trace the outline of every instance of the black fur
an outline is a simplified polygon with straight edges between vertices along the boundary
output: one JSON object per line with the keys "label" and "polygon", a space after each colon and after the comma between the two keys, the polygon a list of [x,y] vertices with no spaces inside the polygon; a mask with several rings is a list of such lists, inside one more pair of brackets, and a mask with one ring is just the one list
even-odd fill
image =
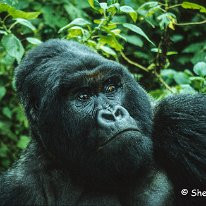
{"label": "black fur", "polygon": [[184,95],[177,95],[169,97],[160,102],[155,111],[154,126],[154,134],[153,132],[155,155],[156,161],[165,168],[173,183],[177,199],[179,199],[180,205],[187,203],[193,205],[204,205],[206,202],[206,197],[197,197],[181,196],[181,189],[188,189],[190,194],[195,189],[202,191],[206,191],[206,95],[197,94],[193,95]]}
{"label": "black fur", "polygon": [[[30,124],[32,140],[28,147],[14,165],[0,177],[0,205],[129,205],[154,206],[190,204],[186,198],[180,198],[179,190],[183,187],[205,186],[205,150],[206,120],[205,95],[188,95],[176,96],[163,100],[153,112],[148,95],[126,70],[123,66],[115,62],[107,60],[88,48],[75,42],[63,40],[50,40],[34,49],[27,55],[16,70],[15,77],[17,92]],[[185,180],[180,176],[185,174]],[[203,204],[202,198],[198,203]],[[189,185],[187,179],[192,180]],[[195,205],[194,201],[191,205]]]}

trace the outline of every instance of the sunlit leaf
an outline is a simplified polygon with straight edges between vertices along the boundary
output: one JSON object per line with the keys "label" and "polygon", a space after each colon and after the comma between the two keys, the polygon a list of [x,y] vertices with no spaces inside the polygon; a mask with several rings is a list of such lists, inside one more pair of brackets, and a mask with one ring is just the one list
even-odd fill
{"label": "sunlit leaf", "polygon": [[81,27],[86,26],[92,24],[86,20],[82,18],[77,18],[75,19],[71,22],[65,26],[60,29],[59,32],[59,33],[66,29],[67,29],[73,26],[83,26]]}
{"label": "sunlit leaf", "polygon": [[106,45],[106,44],[112,48],[113,48],[117,51],[121,51],[123,48],[121,44],[120,44],[114,36],[110,35],[106,36],[101,36],[99,40],[100,45],[104,45],[102,46]]}
{"label": "sunlit leaf", "polygon": [[26,148],[29,142],[30,142],[30,138],[28,136],[22,135],[21,134],[19,141],[17,143],[17,147],[21,149],[22,149]]}
{"label": "sunlit leaf", "polygon": [[192,87],[198,90],[204,86],[205,79],[202,77],[196,76],[194,77],[190,77]]}
{"label": "sunlit leaf", "polygon": [[126,34],[122,35],[125,37],[126,41],[130,43],[131,44],[135,45],[136,46],[142,47],[143,46],[143,42],[141,38],[139,36],[135,35],[124,35]]}
{"label": "sunlit leaf", "polygon": [[117,56],[116,52],[112,49],[106,46],[101,46],[100,49],[106,53],[113,56]]}
{"label": "sunlit leaf", "polygon": [[176,22],[176,16],[172,13],[167,12],[167,13],[162,14],[156,18],[161,22],[159,24],[161,29],[163,30],[164,29],[168,27],[174,30],[174,25]]}
{"label": "sunlit leaf", "polygon": [[174,75],[174,80],[175,80],[177,84],[181,85],[182,84],[190,84],[191,81],[190,80],[188,76],[189,75],[187,75],[183,72],[176,72]]}
{"label": "sunlit leaf", "polygon": [[96,8],[100,8],[100,4],[98,0],[88,0],[89,5],[93,8],[95,9]]}
{"label": "sunlit leaf", "polygon": [[107,8],[107,3],[100,3],[100,7],[105,11],[108,7]]}
{"label": "sunlit leaf", "polygon": [[16,18],[16,22],[18,22],[20,24],[25,26],[29,28],[33,31],[37,30],[36,29],[32,24],[31,22],[25,19],[20,18]]}
{"label": "sunlit leaf", "polygon": [[84,29],[81,27],[78,26],[75,26],[71,27],[68,31],[69,35],[68,33],[68,37],[73,38],[79,36],[80,36],[84,33]]}
{"label": "sunlit leaf", "polygon": [[40,41],[40,40],[36,38],[35,38],[30,37],[26,38],[28,42],[34,45],[38,45],[42,43],[42,41]]}
{"label": "sunlit leaf", "polygon": [[125,13],[129,14],[133,21],[136,22],[137,18],[137,14],[135,10],[134,12],[134,9],[132,7],[128,6],[122,6],[120,7],[120,11],[121,11]]}
{"label": "sunlit leaf", "polygon": [[7,53],[12,57],[16,58],[17,62],[20,63],[20,61],[24,53],[24,49],[20,40],[13,34],[7,34],[9,35],[4,35],[1,41]]}
{"label": "sunlit leaf", "polygon": [[110,5],[107,10],[108,13],[109,11],[112,15],[116,14],[117,10],[118,12],[120,7],[119,3],[115,3],[115,4]]}
{"label": "sunlit leaf", "polygon": [[179,53],[175,51],[174,51],[169,51],[165,54],[168,56],[175,55]]}
{"label": "sunlit leaf", "polygon": [[6,12],[14,18],[21,18],[26,19],[30,20],[28,19],[33,19],[37,18],[40,14],[40,12],[26,12],[19,10],[18,10],[13,7],[9,5],[4,3],[0,3],[0,12]]}
{"label": "sunlit leaf", "polygon": [[155,46],[155,45],[148,37],[143,31],[143,30],[135,25],[127,23],[125,23],[122,25],[126,28],[127,28],[132,31],[142,36],[148,41]]}
{"label": "sunlit leaf", "polygon": [[2,30],[0,30],[0,34],[2,34],[6,35],[8,33],[6,31]]}
{"label": "sunlit leaf", "polygon": [[199,62],[194,66],[193,70],[196,74],[203,77],[206,76],[206,63],[204,62]]}
{"label": "sunlit leaf", "polygon": [[180,5],[184,8],[187,9],[193,9],[200,10],[200,12],[205,13],[206,13],[206,8],[205,7],[195,3],[189,2],[184,2]]}
{"label": "sunlit leaf", "polygon": [[119,29],[114,29],[110,31],[116,35],[119,35],[121,32],[121,30]]}

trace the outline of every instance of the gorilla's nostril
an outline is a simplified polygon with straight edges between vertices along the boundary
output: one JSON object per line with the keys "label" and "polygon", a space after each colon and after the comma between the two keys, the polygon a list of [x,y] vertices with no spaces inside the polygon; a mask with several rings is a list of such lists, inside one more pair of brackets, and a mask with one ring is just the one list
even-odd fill
{"label": "gorilla's nostril", "polygon": [[97,115],[97,121],[100,126],[107,127],[113,127],[114,123],[119,124],[123,124],[124,121],[125,123],[130,120],[129,119],[130,116],[126,109],[121,106],[115,106],[114,108],[109,110],[105,109],[100,110]]}
{"label": "gorilla's nostril", "polygon": [[102,118],[108,121],[108,120],[111,121],[115,121],[115,119],[112,113],[103,113],[102,116]]}
{"label": "gorilla's nostril", "polygon": [[114,117],[118,120],[123,119],[129,117],[129,114],[126,109],[120,106],[117,106],[115,109],[114,113]]}
{"label": "gorilla's nostril", "polygon": [[114,114],[115,117],[119,118],[123,117],[123,112],[119,109],[117,109]]}

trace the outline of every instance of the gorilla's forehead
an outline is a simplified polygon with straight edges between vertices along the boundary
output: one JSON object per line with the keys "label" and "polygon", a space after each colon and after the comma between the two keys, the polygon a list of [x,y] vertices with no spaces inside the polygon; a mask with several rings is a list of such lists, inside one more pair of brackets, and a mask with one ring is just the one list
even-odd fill
{"label": "gorilla's forehead", "polygon": [[96,76],[99,71],[102,70],[105,72],[108,70],[117,70],[121,71],[124,67],[118,63],[104,58],[98,54],[94,53],[85,53],[87,52],[74,53],[69,51],[65,51],[65,52],[51,59],[50,58],[50,62],[56,65],[57,69],[64,70],[62,71],[67,71],[67,75],[69,73],[73,74],[81,71],[85,71],[88,75],[92,76]]}
{"label": "gorilla's forehead", "polygon": [[91,79],[95,79],[97,80],[102,78],[111,74],[116,74],[122,75],[127,73],[125,68],[120,64],[114,61],[113,61],[106,59],[98,54],[93,52],[88,49],[90,52],[84,50],[80,50],[78,54],[76,51],[71,51],[70,49],[62,52],[52,58],[48,59],[48,61],[45,65],[45,67],[41,69],[51,76],[57,76],[64,79],[68,79],[80,76],[83,78]]}
{"label": "gorilla's forehead", "polygon": [[81,78],[86,78],[90,80],[92,79],[97,81],[110,74],[115,73],[129,75],[125,68],[117,62],[109,60],[103,57],[86,46],[80,44],[76,42],[69,41],[56,39],[57,40],[50,40],[46,42],[31,50],[24,59],[21,64],[18,68],[16,68],[15,75],[17,90],[21,89],[24,83],[28,85],[37,86],[35,87],[40,89],[46,86],[43,85],[50,85],[50,87],[64,81],[64,80],[68,82],[70,80],[77,81],[76,76],[81,76]]}
{"label": "gorilla's forehead", "polygon": [[110,65],[112,64],[106,65],[108,64],[103,64],[91,69],[93,68],[91,68],[87,70],[80,70],[73,72],[70,71],[70,69],[64,69],[64,72],[62,72],[61,77],[60,77],[58,82],[60,85],[64,85],[68,87],[82,86],[84,85],[85,86],[100,85],[112,76],[118,76],[120,77],[124,75],[124,70],[120,67],[115,66],[117,65]]}

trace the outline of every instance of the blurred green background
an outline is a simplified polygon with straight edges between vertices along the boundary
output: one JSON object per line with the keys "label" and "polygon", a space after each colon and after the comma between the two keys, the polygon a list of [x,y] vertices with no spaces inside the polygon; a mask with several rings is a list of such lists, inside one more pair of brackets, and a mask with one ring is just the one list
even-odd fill
{"label": "blurred green background", "polygon": [[167,0],[158,1],[132,0],[107,0],[103,1],[93,0],[84,1],[78,0],[38,0],[34,1],[30,0],[0,0],[0,170],[6,170],[19,155],[20,151],[26,147],[29,141],[29,126],[21,106],[15,93],[15,85],[13,81],[14,68],[19,64],[22,58],[28,50],[46,40],[53,38],[59,38],[72,39],[89,46],[106,57],[124,64],[128,69],[150,94],[156,101],[172,93],[185,93],[206,92],[206,4],[205,0],[185,1],[175,0],[171,1]]}

